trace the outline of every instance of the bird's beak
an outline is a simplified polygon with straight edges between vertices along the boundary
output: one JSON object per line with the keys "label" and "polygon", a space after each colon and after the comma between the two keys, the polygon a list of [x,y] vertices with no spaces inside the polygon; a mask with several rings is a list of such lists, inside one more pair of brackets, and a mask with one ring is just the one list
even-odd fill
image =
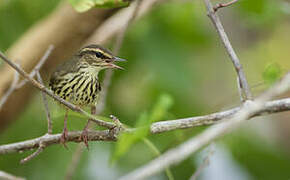
{"label": "bird's beak", "polygon": [[125,69],[117,65],[112,63],[108,63],[108,67],[113,68],[124,70]]}
{"label": "bird's beak", "polygon": [[114,57],[114,60],[112,61],[119,61],[124,62],[128,60],[126,60],[118,57]]}
{"label": "bird's beak", "polygon": [[111,61],[112,62],[108,62],[108,67],[113,68],[124,70],[125,69],[121,67],[113,63],[117,61],[123,62],[127,60],[118,57],[114,57]]}

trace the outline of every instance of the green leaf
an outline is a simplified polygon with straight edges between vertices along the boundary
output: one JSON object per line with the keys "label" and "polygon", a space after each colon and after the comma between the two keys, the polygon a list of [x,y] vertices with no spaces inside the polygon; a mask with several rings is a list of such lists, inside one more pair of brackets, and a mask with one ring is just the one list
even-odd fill
{"label": "green leaf", "polygon": [[141,140],[145,138],[149,133],[150,129],[150,125],[154,122],[161,120],[166,114],[173,103],[173,101],[170,95],[164,94],[159,97],[159,98],[157,102],[154,106],[152,111],[149,116],[149,114],[145,112],[141,114],[137,121],[135,126],[136,130],[133,132],[128,133],[128,132],[123,133],[119,136],[118,141],[117,141],[115,150],[113,153],[111,161],[112,163],[119,159],[122,156],[127,152],[128,152],[131,146]]}
{"label": "green leaf", "polygon": [[72,6],[73,6],[75,10],[79,12],[83,12],[87,11],[92,8],[94,7],[103,8],[111,8],[124,7],[129,5],[129,1],[127,0],[68,0]]}
{"label": "green leaf", "polygon": [[168,110],[173,104],[173,100],[171,96],[167,94],[162,94],[159,98],[159,99],[154,107],[150,117],[149,120],[150,124],[157,121],[161,120],[164,117]]}
{"label": "green leaf", "polygon": [[282,72],[280,65],[276,63],[270,63],[272,64],[268,64],[265,69],[263,73],[263,78],[265,82],[269,85],[273,84],[275,82],[279,79],[281,78]]}

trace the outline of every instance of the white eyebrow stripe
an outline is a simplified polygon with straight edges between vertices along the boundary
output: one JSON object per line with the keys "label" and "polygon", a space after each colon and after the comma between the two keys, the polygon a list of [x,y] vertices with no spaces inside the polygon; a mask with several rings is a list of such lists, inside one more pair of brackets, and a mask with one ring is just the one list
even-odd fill
{"label": "white eyebrow stripe", "polygon": [[103,54],[103,55],[109,58],[113,58],[111,57],[113,56],[99,49],[91,48],[85,48],[80,51],[82,52],[88,51],[99,52]]}

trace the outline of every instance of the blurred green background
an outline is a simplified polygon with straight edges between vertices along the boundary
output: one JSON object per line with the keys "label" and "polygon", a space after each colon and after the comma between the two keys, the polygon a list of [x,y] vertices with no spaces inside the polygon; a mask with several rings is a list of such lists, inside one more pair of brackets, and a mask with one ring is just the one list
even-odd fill
{"label": "blurred green background", "polygon": [[[115,115],[124,123],[131,126],[135,126],[137,120],[145,112],[150,115],[158,101],[164,94],[173,102],[172,106],[164,112],[160,120],[164,120],[201,115],[222,110],[239,105],[239,97],[236,85],[236,77],[234,69],[210,21],[206,15],[204,4],[200,1],[183,1],[171,0],[155,6],[152,11],[132,25],[127,32],[124,43],[121,49],[120,56],[129,60],[123,67],[127,71],[117,71],[114,76],[108,99],[104,116]],[[229,8],[221,9],[219,14],[234,48],[241,60],[250,85],[256,96],[290,69],[290,35],[290,1],[276,0],[244,0]],[[214,154],[211,158],[210,165],[198,179],[290,179],[290,147],[286,131],[290,131],[290,126],[280,125],[289,119],[289,113],[257,118],[250,121],[237,131],[225,136],[214,144]],[[104,142],[90,142],[90,151],[85,150],[73,179],[115,179],[154,158],[154,153],[140,140],[130,147],[127,152],[113,163],[109,163],[116,149],[116,143]],[[0,170],[31,179],[63,179],[77,144],[69,143],[69,150],[60,145],[54,145],[47,148],[38,157],[23,165],[19,165],[19,160],[29,155],[33,151],[17,154],[0,155]],[[57,5],[59,0],[42,1],[34,0],[0,0],[0,49],[6,51],[26,31],[35,23],[50,13]],[[23,114],[0,135],[0,144],[16,142],[40,136],[46,132],[46,121],[40,95],[37,93]],[[206,128],[206,127],[195,128],[164,133],[148,137],[161,152],[178,145]],[[192,156],[178,165],[170,168],[175,179],[189,179],[202,161],[202,157],[207,152],[201,152]],[[61,132],[63,124],[63,111],[50,100],[50,106],[53,118],[53,133]],[[84,127],[86,120],[75,116],[71,113],[68,125],[70,130],[80,130]],[[165,173],[161,173],[151,179],[167,179]]]}

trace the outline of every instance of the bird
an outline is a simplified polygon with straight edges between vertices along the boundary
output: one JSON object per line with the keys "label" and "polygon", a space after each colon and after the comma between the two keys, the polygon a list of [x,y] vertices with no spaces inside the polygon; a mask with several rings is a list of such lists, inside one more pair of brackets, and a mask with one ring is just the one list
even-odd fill
{"label": "bird", "polygon": [[[113,55],[111,51],[99,45],[95,44],[91,44],[86,46],[82,48],[75,54],[69,59],[62,64],[57,67],[55,71],[51,75],[49,81],[49,86],[52,91],[56,95],[73,104],[80,107],[89,106],[95,106],[98,102],[98,98],[101,91],[102,90],[98,75],[101,70],[108,69],[124,69],[114,63],[118,61],[126,61],[126,60]],[[67,119],[68,109],[66,108],[65,116],[64,121],[64,126],[60,140],[62,144],[66,147],[65,143],[67,139],[68,135],[67,124]],[[84,142],[88,148],[87,131],[87,124],[82,133],[81,138]]]}

